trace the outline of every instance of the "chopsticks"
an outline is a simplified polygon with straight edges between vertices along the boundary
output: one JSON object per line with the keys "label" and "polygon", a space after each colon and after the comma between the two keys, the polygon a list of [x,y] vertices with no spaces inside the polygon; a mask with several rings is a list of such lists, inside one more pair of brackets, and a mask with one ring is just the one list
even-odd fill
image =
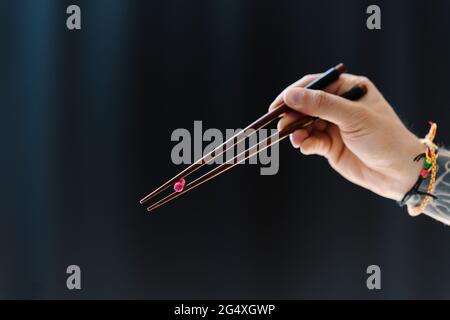
{"label": "chopsticks", "polygon": [[[202,167],[206,163],[219,156],[238,143],[250,136],[254,132],[264,127],[284,113],[289,109],[286,105],[282,105],[279,107],[261,117],[219,146],[205,156],[197,160],[187,168],[172,178],[155,190],[141,199],[140,202],[142,204],[171,186],[182,178],[191,174]],[[322,89],[339,78],[340,74],[344,73],[346,69],[344,64],[340,63],[336,67],[331,68],[314,81],[307,86],[308,89]],[[231,142],[235,143],[230,146]]]}
{"label": "chopsticks", "polygon": [[[231,169],[239,164],[279,142],[283,140],[296,130],[307,127],[319,119],[315,117],[306,116],[300,119],[284,128],[280,131],[274,134],[257,144],[242,152],[238,155],[193,181],[186,186],[182,191],[173,193],[155,203],[147,208],[148,211],[152,211],[161,206],[169,202],[183,194],[195,188],[221,174]],[[357,100],[365,94],[367,90],[365,87],[355,86],[349,91],[343,94],[342,97],[351,100]]]}
{"label": "chopsticks", "polygon": [[[177,182],[181,179],[188,176],[227,151],[243,140],[249,137],[257,131],[270,123],[289,110],[289,107],[284,104],[261,117],[206,155],[196,161],[187,168],[166,182],[158,188],[140,200],[141,205],[146,202]],[[271,136],[206,174],[190,183],[180,192],[176,192],[156,202],[147,208],[150,211],[168,202],[224,172],[274,144],[280,142],[296,130],[308,126],[318,119],[317,118],[306,116],[296,122],[288,126],[279,132]],[[322,89],[337,80],[342,73],[345,72],[345,66],[341,63],[327,71],[314,81],[307,86],[308,89]],[[356,87],[343,95],[346,99],[356,100],[366,93],[364,88]]]}

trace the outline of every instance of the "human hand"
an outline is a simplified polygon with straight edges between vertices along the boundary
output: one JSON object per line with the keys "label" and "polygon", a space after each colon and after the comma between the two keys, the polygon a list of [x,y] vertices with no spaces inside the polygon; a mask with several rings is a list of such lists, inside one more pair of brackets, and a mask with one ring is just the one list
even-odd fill
{"label": "human hand", "polygon": [[[418,154],[424,153],[425,148],[416,136],[407,129],[398,117],[393,109],[371,81],[364,77],[347,74],[342,74],[338,80],[323,91],[304,89],[306,85],[316,79],[319,75],[308,75],[289,87],[280,94],[270,106],[270,111],[284,103],[292,109],[281,118],[278,125],[280,130],[304,115],[315,116],[321,118],[314,125],[296,131],[290,136],[292,145],[306,155],[320,155],[326,158],[331,166],[335,170],[348,180],[387,198],[399,201],[411,188],[417,180],[422,168],[422,163],[412,161]],[[354,102],[338,96],[351,89],[356,85],[365,86],[368,92],[361,100]]]}

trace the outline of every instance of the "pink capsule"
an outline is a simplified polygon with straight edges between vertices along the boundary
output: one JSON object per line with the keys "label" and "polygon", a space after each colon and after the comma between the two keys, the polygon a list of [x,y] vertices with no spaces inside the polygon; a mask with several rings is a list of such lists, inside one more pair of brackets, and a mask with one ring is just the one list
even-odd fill
{"label": "pink capsule", "polygon": [[175,182],[174,188],[175,192],[179,193],[179,192],[183,191],[184,187],[184,186],[181,182],[177,182],[176,184]]}
{"label": "pink capsule", "polygon": [[176,184],[175,182],[174,188],[175,192],[179,192],[183,191],[184,187],[186,183],[185,179],[183,178],[181,178]]}

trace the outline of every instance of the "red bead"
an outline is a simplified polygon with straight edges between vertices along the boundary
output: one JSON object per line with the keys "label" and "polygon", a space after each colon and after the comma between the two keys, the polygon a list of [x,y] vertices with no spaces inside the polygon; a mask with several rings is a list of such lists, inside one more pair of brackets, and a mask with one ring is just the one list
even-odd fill
{"label": "red bead", "polygon": [[427,177],[429,172],[427,170],[423,169],[421,173],[421,175],[424,179],[425,178]]}
{"label": "red bead", "polygon": [[181,178],[176,184],[175,182],[174,188],[175,192],[182,192],[186,183],[186,180],[183,178]]}
{"label": "red bead", "polygon": [[174,188],[175,192],[178,192],[176,193],[183,191],[184,187],[184,186],[181,182],[177,182],[176,184],[175,182]]}

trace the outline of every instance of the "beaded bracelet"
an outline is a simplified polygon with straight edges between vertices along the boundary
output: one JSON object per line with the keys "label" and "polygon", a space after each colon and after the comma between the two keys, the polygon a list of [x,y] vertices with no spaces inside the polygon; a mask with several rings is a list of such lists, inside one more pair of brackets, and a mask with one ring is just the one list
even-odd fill
{"label": "beaded bracelet", "polygon": [[[416,216],[420,215],[428,204],[431,198],[438,198],[432,194],[435,185],[437,170],[438,147],[433,143],[437,130],[437,123],[430,122],[431,127],[429,132],[422,142],[426,145],[427,149],[425,153],[417,156],[413,161],[419,161],[424,158],[425,159],[423,168],[417,181],[410,191],[405,195],[400,204],[405,205],[411,197],[418,194],[425,197],[418,207],[408,208],[408,211],[411,216]],[[430,180],[426,193],[419,190],[421,185],[430,175]]]}

